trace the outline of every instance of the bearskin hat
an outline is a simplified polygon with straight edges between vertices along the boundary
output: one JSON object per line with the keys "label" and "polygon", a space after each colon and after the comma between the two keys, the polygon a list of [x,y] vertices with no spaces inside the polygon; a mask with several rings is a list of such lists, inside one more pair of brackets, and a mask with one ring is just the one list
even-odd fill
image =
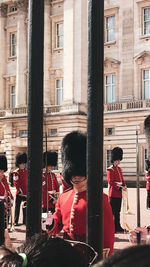
{"label": "bearskin hat", "polygon": [[86,134],[78,131],[73,131],[65,136],[62,141],[61,149],[62,163],[62,172],[64,180],[69,184],[71,184],[70,181],[73,175],[74,176],[86,176]]}
{"label": "bearskin hat", "polygon": [[46,166],[46,154],[47,156],[47,166],[56,166],[57,165],[58,155],[56,151],[46,151],[48,152],[44,152],[43,155],[43,168],[47,167]]}
{"label": "bearskin hat", "polygon": [[150,170],[150,162],[147,158],[147,160],[145,160],[145,170],[147,170],[147,172],[149,168]]}
{"label": "bearskin hat", "polygon": [[123,158],[123,152],[122,148],[118,147],[117,147],[113,148],[113,149],[111,153],[111,161],[112,163],[117,160],[120,160],[120,162]]}
{"label": "bearskin hat", "polygon": [[23,163],[27,163],[27,154],[25,153],[21,153],[19,152],[16,156],[16,167],[20,167],[18,166]]}
{"label": "bearskin hat", "polygon": [[4,172],[7,171],[7,159],[5,155],[0,155],[0,170],[4,170]]}

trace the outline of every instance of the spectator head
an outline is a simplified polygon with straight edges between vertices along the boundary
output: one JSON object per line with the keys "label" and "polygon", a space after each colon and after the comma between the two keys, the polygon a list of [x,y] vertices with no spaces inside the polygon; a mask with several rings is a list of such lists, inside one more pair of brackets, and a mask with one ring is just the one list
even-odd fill
{"label": "spectator head", "polygon": [[53,238],[44,233],[45,234],[37,234],[30,239],[25,244],[18,248],[16,252],[10,250],[3,246],[0,247],[0,266],[11,267],[11,266],[16,267],[29,267],[33,266],[36,267],[58,267],[62,266],[69,267],[85,267],[89,266],[85,263],[84,259],[79,252],[66,241],[60,238]]}

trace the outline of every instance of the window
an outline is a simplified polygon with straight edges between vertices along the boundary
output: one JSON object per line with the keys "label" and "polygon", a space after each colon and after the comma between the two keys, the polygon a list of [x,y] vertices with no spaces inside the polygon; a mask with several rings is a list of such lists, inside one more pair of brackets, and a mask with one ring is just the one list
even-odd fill
{"label": "window", "polygon": [[144,35],[146,35],[150,34],[150,8],[144,8],[143,12],[144,11],[143,17],[144,19],[143,26],[144,24],[144,31],[143,29]]}
{"label": "window", "polygon": [[144,172],[145,170],[145,166],[146,168],[145,163],[146,159],[147,161],[147,149],[144,149]]}
{"label": "window", "polygon": [[111,135],[115,135],[115,128],[106,128],[106,134],[107,136]]}
{"label": "window", "polygon": [[20,130],[19,132],[19,136],[23,138],[27,137],[28,135],[28,134],[27,130]]}
{"label": "window", "polygon": [[110,17],[106,17],[105,26],[105,42],[111,42],[115,41],[115,16],[108,16]]}
{"label": "window", "polygon": [[111,164],[112,166],[111,159],[111,151],[113,150],[107,150],[106,153],[106,158],[107,156],[106,161],[106,170]]}
{"label": "window", "polygon": [[143,70],[143,80],[144,94],[144,99],[150,99],[150,69],[146,69],[148,70]]}
{"label": "window", "polygon": [[60,79],[56,80],[56,105],[61,105],[63,101],[63,79]]}
{"label": "window", "polygon": [[16,97],[15,93],[16,93],[15,90],[16,92],[16,88],[15,85],[11,85],[10,88],[10,108],[15,108],[16,102]]}
{"label": "window", "polygon": [[13,6],[11,6],[9,10],[9,12],[16,12],[17,11],[17,7]]}
{"label": "window", "polygon": [[115,102],[115,98],[116,84],[116,75],[112,74],[113,75],[107,75],[106,78],[106,85],[105,83],[106,89],[106,103],[110,103]]}
{"label": "window", "polygon": [[48,133],[49,136],[57,136],[57,129],[50,129]]}
{"label": "window", "polygon": [[10,57],[13,57],[17,55],[17,34],[15,33],[10,33]]}
{"label": "window", "polygon": [[62,48],[64,44],[64,34],[63,30],[64,32],[64,27],[63,23],[59,23],[57,24],[56,25],[56,47],[58,48]]}

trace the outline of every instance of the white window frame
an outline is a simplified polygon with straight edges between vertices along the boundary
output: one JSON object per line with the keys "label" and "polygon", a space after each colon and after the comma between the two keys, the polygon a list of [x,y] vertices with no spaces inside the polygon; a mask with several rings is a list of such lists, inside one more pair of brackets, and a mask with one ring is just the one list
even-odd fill
{"label": "white window frame", "polygon": [[106,172],[109,166],[110,167],[111,164],[112,166],[111,159],[111,151],[113,150],[108,149],[110,150],[106,150]]}
{"label": "white window frame", "polygon": [[10,85],[10,108],[15,108],[16,104],[16,85]]}
{"label": "white window frame", "polygon": [[[148,23],[150,24],[150,16],[148,21],[145,21],[144,17],[144,13],[146,9],[149,9],[150,12],[150,6],[148,7],[144,7],[143,10],[143,35],[145,36],[150,35],[150,30],[149,33],[145,33],[145,28],[146,30],[145,24]],[[150,29],[150,26],[149,27]]]}
{"label": "white window frame", "polygon": [[[60,22],[56,23],[56,47],[57,49],[65,47],[64,46],[64,23],[63,22]],[[59,33],[59,27],[61,24],[63,28],[63,32],[61,33]],[[62,37],[62,45],[61,43],[60,39],[61,40]]]}
{"label": "white window frame", "polygon": [[19,132],[19,136],[22,138],[27,138],[28,135],[28,131],[26,130],[20,130]]}
{"label": "white window frame", "polygon": [[[143,91],[143,99],[149,99],[150,99],[150,69],[143,69],[142,72],[142,77]],[[149,97],[147,98],[145,92],[145,82],[149,82]],[[144,79],[144,71],[149,71],[149,78],[148,79]]]}
{"label": "white window frame", "polygon": [[10,57],[16,57],[17,55],[17,32],[11,32],[10,35]]}
{"label": "white window frame", "polygon": [[[113,13],[112,15],[106,16],[105,19],[105,43],[114,42],[116,41],[116,17]],[[114,17],[114,22],[115,22],[113,26],[114,27],[108,28],[108,20],[112,17]],[[109,32],[112,31],[113,31],[114,38],[113,39],[109,39]]]}
{"label": "white window frame", "polygon": [[[106,104],[111,103],[117,102],[116,101],[116,74],[114,73],[110,74],[107,74],[105,77],[105,86],[106,100]],[[107,89],[110,85],[111,89],[111,92],[110,90],[111,97],[111,101],[108,101],[108,96]],[[111,77],[111,83],[109,84],[107,84],[107,77],[111,76],[109,77]],[[113,96],[113,86],[115,86],[114,99]],[[115,83],[113,83],[113,76],[115,76]]]}
{"label": "white window frame", "polygon": [[[56,105],[61,105],[63,101],[64,85],[63,87],[64,81],[64,79],[62,78],[57,78],[56,80]],[[60,81],[61,82],[61,86],[59,87],[58,88],[58,83],[57,82]],[[61,93],[61,100],[58,99],[59,93]]]}

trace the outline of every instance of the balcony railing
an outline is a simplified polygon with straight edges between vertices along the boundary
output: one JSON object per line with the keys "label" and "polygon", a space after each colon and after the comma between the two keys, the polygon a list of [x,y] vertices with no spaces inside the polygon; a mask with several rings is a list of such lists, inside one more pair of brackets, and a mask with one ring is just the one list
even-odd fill
{"label": "balcony railing", "polygon": [[121,102],[114,103],[104,104],[104,112],[117,111],[121,111],[137,109],[143,109],[150,108],[150,100],[137,100],[137,101]]}

